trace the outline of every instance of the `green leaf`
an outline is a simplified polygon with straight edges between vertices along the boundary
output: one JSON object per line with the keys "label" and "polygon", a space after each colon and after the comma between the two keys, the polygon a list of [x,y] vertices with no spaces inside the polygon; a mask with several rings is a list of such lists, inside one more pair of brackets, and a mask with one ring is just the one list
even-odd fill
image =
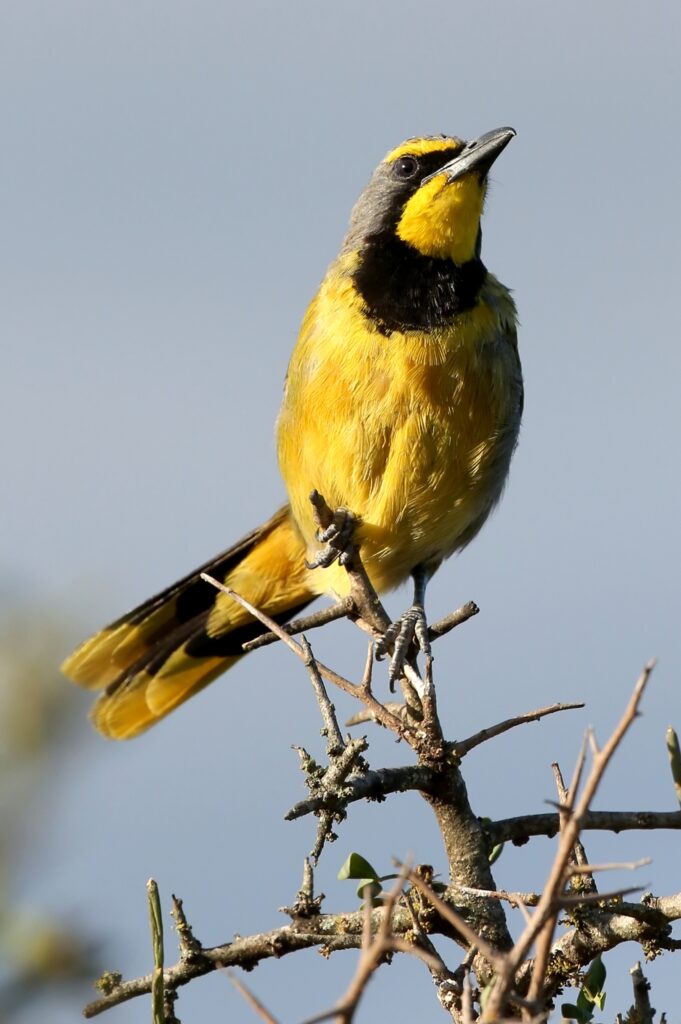
{"label": "green leaf", "polygon": [[592,1010],[588,1010],[580,1009],[579,1005],[566,1003],[562,1005],[561,1012],[564,1020],[570,1021],[574,1020],[581,1024],[590,1024],[593,1018]]}
{"label": "green leaf", "polygon": [[576,1005],[582,1016],[587,1015],[585,1019],[590,1021],[593,1014],[593,1012],[591,1008],[593,1004],[593,999],[590,993],[583,987],[582,988],[578,996],[577,1003]]}
{"label": "green leaf", "polygon": [[499,858],[504,848],[505,843],[500,843],[495,846],[492,850],[488,857],[488,861],[490,865],[494,864]]}
{"label": "green leaf", "polygon": [[491,995],[495,985],[495,981],[493,977],[481,991],[479,1001],[481,1010],[484,1010],[487,1003]]}
{"label": "green leaf", "polygon": [[666,732],[666,742],[673,782],[677,799],[681,806],[681,751],[678,736],[675,730],[670,726]]}
{"label": "green leaf", "polygon": [[358,853],[352,852],[348,857],[341,868],[337,876],[339,880],[352,879],[361,879],[365,885],[369,882],[377,882],[379,879],[379,875],[368,861]]}
{"label": "green leaf", "polygon": [[[488,857],[488,862],[493,865],[499,858],[503,850],[505,843],[500,843],[493,847]],[[492,819],[484,816],[479,819],[484,828],[492,823]]]}
{"label": "green leaf", "polygon": [[599,954],[592,962],[584,978],[583,985],[583,989],[591,998],[592,1003],[596,1001],[596,997],[601,994],[606,977],[606,969]]}
{"label": "green leaf", "polygon": [[147,891],[154,960],[154,967],[151,990],[152,998],[152,1016],[153,1024],[163,1024],[164,1019],[164,976],[163,972],[164,960],[163,926],[161,906],[157,883],[152,878],[147,883]]}
{"label": "green leaf", "polygon": [[[383,888],[379,880],[371,878],[362,878],[359,883],[356,891],[357,895],[360,899],[364,899],[368,898],[373,901],[381,892]],[[367,894],[367,887],[369,891]]]}

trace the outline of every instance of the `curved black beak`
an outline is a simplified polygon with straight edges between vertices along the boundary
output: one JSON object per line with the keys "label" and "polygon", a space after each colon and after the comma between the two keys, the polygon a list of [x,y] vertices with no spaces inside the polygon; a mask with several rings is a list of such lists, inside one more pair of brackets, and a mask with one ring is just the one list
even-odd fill
{"label": "curved black beak", "polygon": [[451,161],[423,180],[422,184],[441,174],[446,173],[449,182],[453,182],[467,174],[474,171],[482,178],[486,175],[494,162],[516,134],[515,129],[508,127],[504,127],[486,133],[474,140],[465,144],[461,151]]}

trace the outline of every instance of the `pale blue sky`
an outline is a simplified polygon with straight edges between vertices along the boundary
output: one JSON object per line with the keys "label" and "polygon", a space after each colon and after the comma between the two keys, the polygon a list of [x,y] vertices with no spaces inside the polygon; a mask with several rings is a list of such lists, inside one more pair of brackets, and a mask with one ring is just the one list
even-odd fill
{"label": "pale blue sky", "polygon": [[[577,4],[432,2],[253,3],[4,0],[0,14],[0,280],[3,331],[0,590],[6,597],[71,610],[75,641],[218,551],[269,515],[284,497],[274,458],[273,429],[287,360],[304,309],[340,243],[351,206],[379,158],[406,136],[443,131],[470,137],[508,123],[519,133],[495,168],[484,228],[484,261],[516,293],[527,394],[525,421],[508,491],[499,511],[470,549],[441,569],[428,594],[432,619],[472,597],[484,612],[436,649],[442,711],[450,736],[461,736],[508,715],[560,699],[587,699],[588,710],[514,734],[473,754],[465,767],[475,809],[492,817],[539,810],[555,795],[549,765],[557,757],[568,772],[587,722],[605,738],[647,657],[661,658],[644,710],[598,797],[598,807],[674,807],[663,747],[666,724],[681,726],[679,397],[679,7],[674,2]],[[106,965],[133,976],[150,967],[144,887],[149,874],[183,897],[197,933],[206,944],[283,922],[275,908],[292,900],[313,823],[284,824],[281,816],[303,791],[290,743],[314,744],[319,723],[305,675],[284,651],[271,649],[249,659],[147,736],[128,745],[107,744],[88,728],[84,694],[81,735],[34,822],[34,854],[14,883],[21,896],[110,936]],[[443,867],[443,857],[429,812],[414,798],[398,797],[379,808],[357,807],[318,872],[329,910],[347,907],[353,896],[334,876],[350,848],[358,848],[380,866],[405,853]],[[310,955],[262,967],[248,980],[276,1014],[299,1021],[334,1000],[352,974],[353,958]],[[425,971],[410,964],[390,971],[371,989],[362,1018],[441,1020]],[[642,880],[661,892],[681,889],[681,837],[638,834],[587,840],[592,859],[656,858]],[[223,977],[190,985],[177,1006],[183,1021],[254,1019]],[[512,890],[539,886],[552,846],[540,838],[522,851],[507,851],[495,869],[498,883]],[[345,625],[314,638],[325,657],[357,675],[365,644]],[[638,955],[632,947],[609,959],[612,1013],[629,999],[626,969]],[[652,966],[657,1006],[675,1009],[674,965],[669,958]],[[398,763],[407,752],[372,733],[371,763]],[[146,1022],[149,1005],[141,1000],[111,1014],[111,1022]],[[49,1024],[73,1021],[76,1003],[44,1008]],[[402,592],[389,602],[396,613],[407,600]]]}

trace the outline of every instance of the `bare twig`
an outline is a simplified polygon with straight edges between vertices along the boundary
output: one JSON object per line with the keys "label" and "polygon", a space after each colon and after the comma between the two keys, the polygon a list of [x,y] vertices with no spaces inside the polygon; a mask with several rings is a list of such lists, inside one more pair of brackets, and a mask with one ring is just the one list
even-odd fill
{"label": "bare twig", "polygon": [[[385,709],[402,721],[410,728],[417,729],[423,718],[422,710],[419,700],[418,705],[395,701],[385,701],[383,705]],[[371,713],[365,707],[344,721],[347,727],[354,727],[367,722],[375,721]]]}
{"label": "bare twig", "polygon": [[412,921],[413,932],[420,945],[431,957],[431,962],[428,966],[432,977],[436,984],[441,984],[444,980],[453,980],[454,974],[449,969],[429,937],[423,929],[414,905],[413,893],[409,892],[404,899]]}
{"label": "bare twig", "polygon": [[201,955],[201,944],[195,936],[191,927],[187,921],[183,906],[183,901],[173,894],[171,898],[172,902],[171,916],[175,919],[175,925],[178,936],[180,951],[183,958],[192,958]]}
{"label": "bare twig", "polygon": [[441,726],[438,715],[436,693],[432,673],[432,655],[427,655],[425,659],[424,676],[424,683],[421,696],[421,703],[423,715],[423,725],[424,743],[419,744],[422,753],[426,753],[425,743],[428,746],[427,754],[429,758],[438,759],[442,757],[444,750],[444,740]]}
{"label": "bare twig", "polygon": [[[282,626],[283,631],[290,636],[296,635],[319,627],[348,616],[353,611],[353,604],[351,599],[347,597],[342,599],[336,604],[330,607],[321,609],[308,615],[292,621]],[[279,641],[280,637],[277,633],[270,631],[260,635],[242,645],[242,650],[246,653]]]}
{"label": "bare twig", "polygon": [[568,894],[557,897],[556,902],[559,907],[565,909],[604,903],[638,892],[642,892],[643,886],[633,886],[631,887],[625,887],[601,893],[596,891],[580,893],[569,895]]}
{"label": "bare twig", "polygon": [[[611,831],[616,833],[629,830],[640,830],[681,829],[681,811],[660,812],[652,811],[589,811],[584,817],[581,824],[581,831]],[[486,825],[486,830],[493,845],[509,841],[521,844],[531,837],[540,836],[553,837],[559,832],[559,815],[551,813],[544,813],[514,817],[491,822]]]}
{"label": "bare twig", "polygon": [[[577,885],[573,881],[573,876],[580,874],[584,876],[579,885],[580,892],[597,892],[597,887],[592,875],[587,869],[577,873],[573,868],[585,867],[588,863],[588,858],[580,837],[575,842],[570,859],[570,863],[566,870],[568,891]],[[551,766],[556,784],[559,800],[565,806],[571,808],[573,804],[573,797],[566,789],[560,767],[557,762],[553,762]]]}
{"label": "bare twig", "polygon": [[272,1015],[255,995],[235,974],[232,970],[222,969],[230,981],[248,1004],[252,1007],[259,1017],[267,1024],[278,1024],[277,1019]]}
{"label": "bare twig", "polygon": [[362,775],[353,775],[345,779],[341,801],[335,794],[326,793],[312,796],[299,802],[292,807],[285,816],[285,820],[293,820],[318,811],[323,808],[335,809],[363,799],[372,800],[380,800],[392,793],[414,791],[428,792],[434,789],[436,774],[431,767],[420,765],[410,765],[402,767],[371,770]]}
{"label": "bare twig", "polygon": [[303,875],[301,885],[297,893],[296,898],[292,906],[281,906],[278,911],[287,915],[295,922],[306,922],[319,917],[325,895],[321,892],[315,896],[314,891],[314,871],[310,858],[306,857],[303,864]]}
{"label": "bare twig", "polygon": [[584,703],[559,703],[532,711],[503,721],[493,726],[483,729],[466,739],[454,742],[452,746],[456,756],[463,757],[473,749],[486,741],[514,728],[520,725],[539,720],[544,717],[562,711],[583,708]]}
{"label": "bare twig", "polygon": [[429,627],[428,632],[428,637],[431,643],[445,635],[453,629],[469,620],[480,612],[480,609],[475,602],[469,601],[456,610],[445,616]]}
{"label": "bare twig", "polygon": [[334,707],[329,698],[309,643],[304,635],[301,639],[301,645],[306,657],[305,662],[320,709],[324,724],[327,741],[327,753],[330,758],[338,755],[343,750],[345,745],[336,716]]}
{"label": "bare twig", "polygon": [[566,809],[571,812],[580,786],[586,760],[586,752],[588,737],[592,734],[590,729],[587,729],[583,737],[568,791],[568,795]]}
{"label": "bare twig", "polygon": [[639,962],[629,971],[632,979],[634,998],[634,1007],[636,1011],[638,1024],[653,1024],[655,1012],[651,1006],[649,995],[650,985],[643,973]]}
{"label": "bare twig", "polygon": [[314,872],[311,864],[308,858],[304,858],[303,877],[300,893],[308,900],[314,900]]}
{"label": "bare twig", "polygon": [[607,871],[620,870],[634,870],[652,863],[652,859],[648,857],[630,862],[614,862],[598,864],[573,864],[568,866],[567,873],[571,875],[590,874]]}
{"label": "bare twig", "polygon": [[461,886],[455,891],[481,898],[493,899],[507,902],[514,907],[519,907],[527,906],[532,907],[537,905],[540,898],[540,894],[532,892],[511,892],[504,890],[489,890],[481,889],[465,886]]}
{"label": "bare twig", "polygon": [[463,1024],[474,1024],[475,1018],[474,1013],[471,982],[470,979],[470,970],[465,971],[463,983],[463,995],[462,1002]]}
{"label": "bare twig", "polygon": [[375,646],[373,640],[370,640],[368,644],[367,657],[365,662],[365,666],[360,686],[363,694],[370,695],[372,682],[373,670],[373,665],[375,653]]}

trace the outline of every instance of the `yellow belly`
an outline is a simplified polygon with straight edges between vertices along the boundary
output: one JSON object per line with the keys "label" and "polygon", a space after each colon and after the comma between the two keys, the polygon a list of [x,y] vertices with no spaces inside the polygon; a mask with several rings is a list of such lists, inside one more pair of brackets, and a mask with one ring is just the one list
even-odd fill
{"label": "yellow belly", "polygon": [[[359,538],[365,563],[377,589],[384,590],[400,583],[417,564],[429,563],[433,566],[469,541],[479,529],[501,494],[518,433],[522,387],[515,338],[515,310],[508,292],[491,277],[477,306],[443,330],[382,334],[362,314],[349,277],[331,271],[307,313],[290,364],[278,429],[278,457],[296,521],[311,554],[318,549],[309,500],[309,493],[316,487],[332,507],[343,505],[360,517]],[[314,586],[321,592],[347,592],[346,573],[335,566],[314,572]]]}

